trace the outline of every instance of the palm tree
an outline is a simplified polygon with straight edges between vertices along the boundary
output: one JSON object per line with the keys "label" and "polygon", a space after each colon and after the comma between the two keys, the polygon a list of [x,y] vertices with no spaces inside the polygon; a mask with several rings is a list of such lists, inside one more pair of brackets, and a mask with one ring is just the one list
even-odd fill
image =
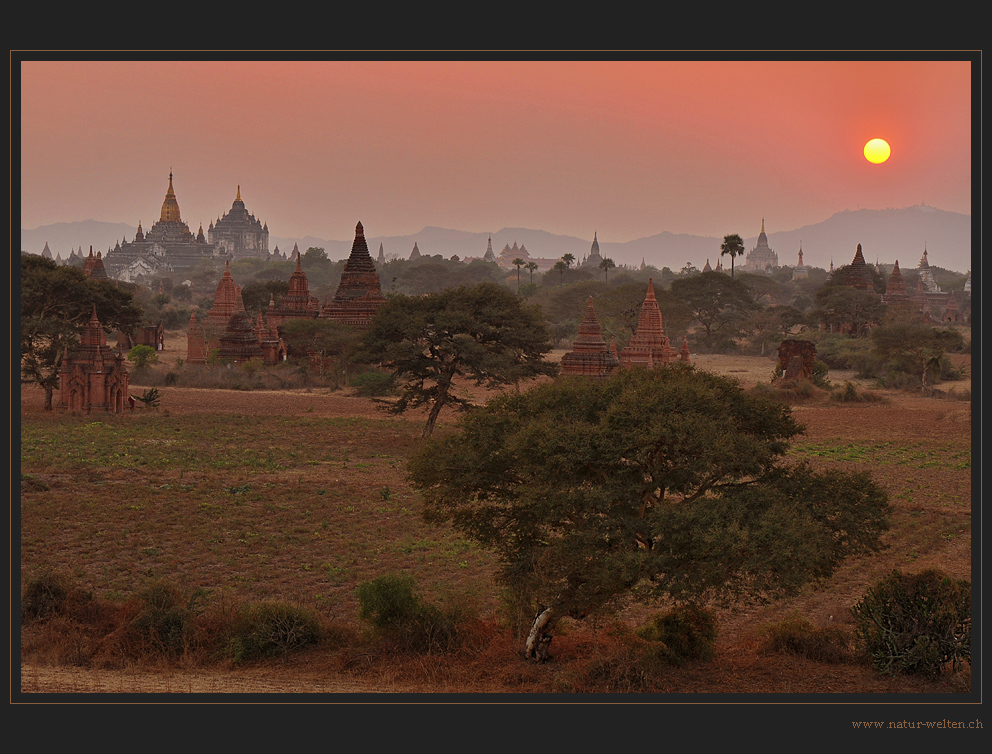
{"label": "palm tree", "polygon": [[605,282],[608,283],[608,275],[609,269],[617,267],[612,259],[607,257],[608,258],[603,258],[599,265],[600,268],[604,269],[605,277]]}
{"label": "palm tree", "polygon": [[530,283],[533,284],[533,274],[538,268],[538,263],[531,261],[525,265],[525,268],[529,270],[530,274]]}
{"label": "palm tree", "polygon": [[559,271],[560,279],[560,288],[563,284],[563,276],[564,272],[568,269],[568,264],[564,260],[560,260],[555,263],[554,268],[555,270]]}
{"label": "palm tree", "polygon": [[743,241],[739,234],[731,234],[725,236],[720,248],[721,250],[721,256],[729,254],[731,258],[732,272],[732,279],[734,276],[734,260],[737,255],[743,255],[745,251]]}
{"label": "palm tree", "polygon": [[519,280],[520,269],[524,264],[524,260],[518,257],[513,259],[512,264],[516,267],[517,275],[517,291],[519,292],[520,283]]}
{"label": "palm tree", "polygon": [[566,253],[561,257],[561,261],[565,264],[567,269],[570,269],[571,265],[575,262],[575,256],[570,253]]}

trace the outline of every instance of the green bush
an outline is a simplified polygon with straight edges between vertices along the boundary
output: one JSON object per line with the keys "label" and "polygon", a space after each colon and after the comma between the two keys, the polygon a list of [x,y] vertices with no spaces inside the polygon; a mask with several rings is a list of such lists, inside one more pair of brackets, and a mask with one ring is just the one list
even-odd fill
{"label": "green bush", "polygon": [[263,602],[245,606],[238,612],[228,644],[229,653],[235,662],[244,662],[277,656],[286,657],[291,651],[320,642],[323,635],[322,625],[317,614],[312,610],[284,603]]}
{"label": "green bush", "polygon": [[36,621],[45,621],[63,613],[73,586],[72,580],[65,574],[51,570],[46,570],[28,581],[22,593],[21,602],[21,622]]}
{"label": "green bush", "polygon": [[782,653],[795,655],[818,662],[837,663],[844,662],[850,659],[850,637],[842,628],[835,626],[816,628],[807,618],[797,615],[792,615],[784,620],[766,627],[759,650],[760,654]]}
{"label": "green bush", "polygon": [[187,597],[181,589],[164,580],[160,580],[152,583],[136,595],[140,607],[130,626],[159,652],[169,655],[182,654],[189,645],[193,631],[194,608],[202,592],[197,592]]}
{"label": "green bush", "polygon": [[879,394],[868,391],[859,391],[854,383],[847,381],[843,388],[836,390],[831,393],[830,399],[834,401],[843,402],[880,402],[884,399]]}
{"label": "green bush", "polygon": [[687,604],[658,615],[637,631],[639,637],[653,641],[660,642],[663,646],[659,653],[673,664],[679,665],[689,660],[704,660],[711,659],[714,653],[718,627],[716,618],[713,612],[694,604]]}
{"label": "green bush", "polygon": [[446,651],[453,647],[457,638],[457,619],[454,611],[444,611],[434,605],[422,602],[414,592],[414,579],[406,574],[388,574],[358,585],[359,617],[373,625],[382,637],[404,649],[417,652]]}
{"label": "green bush", "polygon": [[869,589],[852,610],[857,626],[857,641],[877,671],[884,674],[917,674],[934,678],[948,662],[955,670],[962,661],[970,661],[971,635],[971,585],[969,580],[957,580],[936,569],[928,569],[917,574],[905,574],[896,570]]}
{"label": "green bush", "polygon": [[393,374],[383,371],[373,370],[357,375],[349,381],[349,385],[354,388],[359,396],[368,397],[374,397],[388,395],[395,392],[395,378]]}

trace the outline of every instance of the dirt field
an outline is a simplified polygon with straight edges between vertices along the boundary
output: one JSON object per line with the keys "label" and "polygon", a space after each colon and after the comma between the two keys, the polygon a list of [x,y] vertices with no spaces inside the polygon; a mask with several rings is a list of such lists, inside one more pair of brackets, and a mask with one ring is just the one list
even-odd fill
{"label": "dirt field", "polygon": [[[808,667],[791,685],[786,680],[789,662],[776,660],[776,671],[754,655],[753,627],[798,611],[818,625],[850,622],[849,607],[863,594],[865,586],[895,568],[919,570],[933,565],[959,578],[971,578],[971,472],[932,468],[926,463],[881,463],[870,466],[873,476],[889,490],[898,518],[925,516],[938,534],[926,540],[893,541],[888,551],[878,557],[848,563],[834,576],[828,589],[762,608],[720,613],[722,658],[706,667],[672,675],[672,691],[701,692],[753,691],[763,675],[776,672],[776,689],[784,692],[861,690],[881,693],[893,690],[892,680],[876,678],[862,669],[839,666],[820,667],[819,676],[810,679]],[[358,678],[333,673],[303,664],[207,672],[195,669],[180,671],[99,670],[31,665],[21,667],[21,691],[31,693],[294,693],[343,694],[465,691],[461,688],[406,683],[400,677]],[[841,448],[846,443],[895,443],[916,448],[925,456],[946,449],[971,450],[971,402],[927,398],[883,390],[884,402],[840,404],[823,400],[794,407],[794,415],[807,428],[801,442],[811,449],[823,444]],[[384,416],[370,401],[340,392],[313,390],[258,392],[161,388],[163,405],[172,414],[252,415],[262,409],[267,415],[380,418]],[[700,355],[692,359],[697,367],[736,378],[745,386],[769,381],[776,362],[769,358]],[[42,391],[26,387],[21,394],[21,416],[43,412]],[[829,462],[839,468],[864,469],[864,461],[833,458]],[[963,691],[960,679],[943,679],[942,691]],[[827,377],[836,384],[854,380],[854,375],[832,372]],[[455,421],[458,416],[445,410],[439,424]],[[957,391],[971,391],[968,381],[949,385]],[[898,691],[912,690],[913,682],[899,684]],[[923,686],[918,690],[939,691],[941,687]]]}

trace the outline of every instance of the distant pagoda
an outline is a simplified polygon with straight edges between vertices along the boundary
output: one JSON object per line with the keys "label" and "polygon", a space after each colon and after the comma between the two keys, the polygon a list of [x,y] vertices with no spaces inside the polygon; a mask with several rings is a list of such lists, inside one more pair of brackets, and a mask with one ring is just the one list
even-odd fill
{"label": "distant pagoda", "polygon": [[369,252],[362,224],[358,222],[351,252],[343,270],[338,288],[333,299],[324,306],[322,316],[340,322],[361,327],[368,326],[377,311],[386,302],[381,290],[380,278]]}

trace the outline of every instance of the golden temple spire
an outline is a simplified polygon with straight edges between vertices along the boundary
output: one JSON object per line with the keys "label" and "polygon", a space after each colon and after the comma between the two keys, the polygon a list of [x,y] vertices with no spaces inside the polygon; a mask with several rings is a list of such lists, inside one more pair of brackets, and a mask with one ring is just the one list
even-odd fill
{"label": "golden temple spire", "polygon": [[240,191],[240,184],[238,184],[237,188],[237,192],[236,201],[243,201],[241,200]]}

